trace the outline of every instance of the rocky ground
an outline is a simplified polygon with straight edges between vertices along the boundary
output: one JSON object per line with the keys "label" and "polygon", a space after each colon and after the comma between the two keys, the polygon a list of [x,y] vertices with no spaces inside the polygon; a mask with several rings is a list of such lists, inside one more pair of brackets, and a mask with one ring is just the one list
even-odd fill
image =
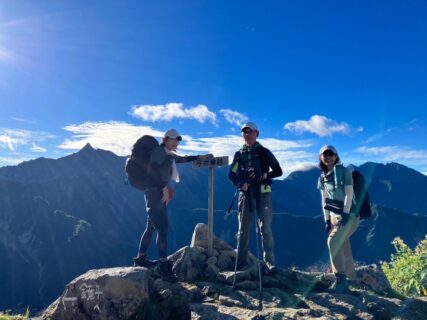
{"label": "rocky ground", "polygon": [[262,296],[259,288],[258,267],[257,261],[252,255],[250,264],[245,270],[237,272],[235,287],[232,287],[235,252],[230,246],[219,239],[214,237],[213,255],[207,256],[206,226],[200,223],[195,229],[191,245],[181,249],[168,258],[174,261],[173,270],[179,277],[180,281],[173,283],[165,281],[153,270],[140,267],[131,267],[91,270],[75,279],[67,285],[62,295],[45,310],[38,319],[185,319],[400,319],[423,320],[427,319],[427,299],[406,299],[394,293],[383,273],[374,265],[357,268],[358,281],[352,284],[351,292],[330,294],[326,290],[333,280],[333,275],[329,274],[303,272],[296,270],[281,270],[273,275],[262,275]]}

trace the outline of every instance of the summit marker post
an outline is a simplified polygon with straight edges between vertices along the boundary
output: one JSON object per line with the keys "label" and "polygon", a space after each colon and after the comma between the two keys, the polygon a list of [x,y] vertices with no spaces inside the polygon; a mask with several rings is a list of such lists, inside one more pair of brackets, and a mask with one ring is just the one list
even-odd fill
{"label": "summit marker post", "polygon": [[203,160],[199,159],[193,161],[193,168],[209,168],[208,195],[208,236],[207,234],[208,242],[208,255],[211,256],[213,252],[213,213],[214,201],[213,203],[214,197],[214,169],[217,167],[229,166],[228,165],[229,160],[227,155],[222,157],[215,157],[211,159],[207,160]]}

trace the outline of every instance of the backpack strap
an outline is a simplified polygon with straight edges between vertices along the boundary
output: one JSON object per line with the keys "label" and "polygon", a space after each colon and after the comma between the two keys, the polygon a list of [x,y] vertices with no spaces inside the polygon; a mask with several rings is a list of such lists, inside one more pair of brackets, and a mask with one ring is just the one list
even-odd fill
{"label": "backpack strap", "polygon": [[344,181],[344,173],[345,167],[341,164],[336,164],[334,168],[334,191],[337,187],[341,186],[344,187],[345,182]]}

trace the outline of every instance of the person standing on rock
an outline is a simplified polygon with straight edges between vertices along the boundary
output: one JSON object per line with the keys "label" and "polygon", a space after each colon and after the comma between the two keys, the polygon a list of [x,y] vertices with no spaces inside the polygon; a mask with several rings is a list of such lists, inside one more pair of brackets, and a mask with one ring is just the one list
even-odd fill
{"label": "person standing on rock", "polygon": [[319,156],[319,166],[321,173],[318,182],[318,188],[321,192],[322,204],[325,222],[325,230],[328,236],[327,241],[332,269],[336,277],[329,290],[333,292],[345,292],[349,290],[348,285],[348,280],[355,280],[355,268],[349,238],[357,230],[359,223],[359,215],[351,213],[351,208],[354,194],[352,173],[350,169],[345,167],[340,163],[340,159],[335,148],[330,145],[325,145],[320,149]]}
{"label": "person standing on rock", "polygon": [[271,188],[272,178],[278,177],[282,175],[282,170],[279,163],[270,150],[262,146],[257,140],[259,133],[258,129],[255,123],[251,122],[246,122],[241,128],[244,144],[240,150],[235,153],[228,176],[234,185],[240,189],[239,195],[238,212],[239,227],[237,255],[238,259],[237,264],[237,269],[241,270],[247,265],[249,232],[254,213],[256,212],[257,216],[256,223],[259,223],[261,232],[263,253],[263,259],[269,272],[276,272],[274,253],[274,241],[271,227],[272,219],[272,203]]}
{"label": "person standing on rock", "polygon": [[[171,265],[167,260],[167,242],[168,222],[167,205],[174,196],[176,184],[180,181],[179,174],[176,163],[181,163],[190,162],[199,159],[210,159],[214,156],[211,154],[192,156],[180,156],[176,153],[179,144],[182,139],[181,135],[174,128],[166,131],[159,147],[155,148],[151,155],[149,163],[149,169],[156,173],[154,175],[158,180],[154,182],[154,186],[145,190],[145,198],[147,217],[146,228],[141,237],[138,254],[134,259],[134,266],[152,267],[157,263],[146,258],[146,253],[152,239],[153,232],[157,230],[157,238],[156,242],[158,251],[159,260],[156,268],[159,273],[167,279],[172,280],[177,280],[172,271]],[[163,173],[161,168],[166,168],[167,172],[163,171]],[[166,162],[170,163],[166,166],[162,165]],[[156,168],[159,168],[157,173]]]}

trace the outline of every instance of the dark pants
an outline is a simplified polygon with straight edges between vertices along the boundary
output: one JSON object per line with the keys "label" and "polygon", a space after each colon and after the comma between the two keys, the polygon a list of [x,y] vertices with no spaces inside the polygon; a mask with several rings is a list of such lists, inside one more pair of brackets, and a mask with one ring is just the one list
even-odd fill
{"label": "dark pants", "polygon": [[156,229],[157,235],[156,244],[157,246],[159,259],[167,259],[167,242],[168,222],[167,209],[165,204],[161,202],[162,194],[162,189],[156,188],[150,188],[145,191],[145,197],[147,217],[146,228],[140,240],[139,253],[145,255],[151,241],[153,233]]}
{"label": "dark pants", "polygon": [[238,234],[239,240],[238,255],[240,260],[246,261],[248,256],[248,248],[250,228],[255,212],[256,214],[256,222],[259,223],[260,227],[263,251],[263,260],[272,264],[274,264],[274,241],[271,227],[272,219],[272,203],[271,192],[263,193],[255,192],[255,190],[250,189],[246,192],[240,192],[239,197],[239,204],[238,208],[239,214],[239,228],[240,234]]}

